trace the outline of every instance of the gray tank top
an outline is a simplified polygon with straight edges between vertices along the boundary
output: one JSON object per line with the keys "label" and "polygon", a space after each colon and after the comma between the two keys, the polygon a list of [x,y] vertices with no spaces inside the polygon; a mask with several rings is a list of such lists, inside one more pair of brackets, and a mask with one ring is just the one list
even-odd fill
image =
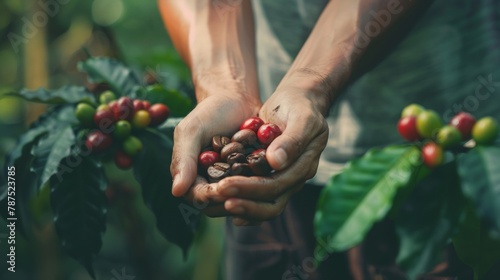
{"label": "gray tank top", "polygon": [[[317,174],[311,181],[316,184],[324,185],[331,176],[340,171],[347,161],[364,153],[369,148],[403,141],[398,135],[396,127],[400,112],[405,105],[416,102],[443,114],[443,118],[447,121],[458,111],[468,111],[478,118],[487,115],[500,119],[500,1],[475,1],[471,0],[455,1],[436,0],[419,20],[408,36],[393,50],[387,58],[344,90],[340,98],[332,105],[328,119],[330,133],[327,146],[322,154]],[[254,0],[253,7],[256,21],[257,53],[261,97],[264,101],[270,96],[286,72],[305,41],[328,0]]]}

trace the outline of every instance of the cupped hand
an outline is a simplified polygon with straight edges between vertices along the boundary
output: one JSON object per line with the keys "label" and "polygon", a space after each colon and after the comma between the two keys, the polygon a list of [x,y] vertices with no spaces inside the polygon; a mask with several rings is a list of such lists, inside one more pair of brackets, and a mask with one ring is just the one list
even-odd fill
{"label": "cupped hand", "polygon": [[224,203],[225,210],[235,217],[232,222],[236,225],[247,225],[274,218],[283,211],[291,195],[302,188],[305,182],[316,174],[320,156],[327,143],[328,137],[328,126],[325,118],[327,105],[324,97],[315,92],[293,87],[281,87],[264,104],[259,113],[260,117],[267,122],[277,124],[283,133],[273,141],[267,149],[266,156],[270,164],[275,171],[272,175],[265,177],[254,176],[250,177],[237,176],[225,178],[216,184],[216,191],[213,197],[227,197]]}
{"label": "cupped hand", "polygon": [[221,211],[213,211],[213,209],[223,209],[222,203],[223,199],[214,194],[213,190],[203,177],[198,176],[198,156],[203,148],[208,145],[214,135],[231,135],[245,119],[251,116],[255,116],[260,106],[260,101],[243,94],[237,94],[236,92],[225,89],[211,89],[214,91],[218,91],[217,94],[207,95],[197,105],[177,126],[174,132],[174,140],[173,155],[170,170],[173,177],[173,181],[172,192],[174,196],[185,196],[188,201],[203,208],[206,213],[210,215],[211,212],[220,213]]}

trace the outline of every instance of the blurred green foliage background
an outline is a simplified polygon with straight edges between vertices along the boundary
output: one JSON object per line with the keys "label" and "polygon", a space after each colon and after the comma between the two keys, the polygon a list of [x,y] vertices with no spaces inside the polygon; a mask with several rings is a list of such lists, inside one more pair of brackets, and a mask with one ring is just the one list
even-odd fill
{"label": "blurred green foliage background", "polygon": [[[60,0],[1,0],[0,8],[0,166],[4,163],[5,155],[15,144],[16,138],[47,108],[42,105],[35,105],[13,98],[1,98],[2,94],[25,87],[32,89],[40,87],[57,88],[66,84],[87,85],[86,77],[76,70],[76,63],[91,56],[110,56],[120,60],[149,76],[153,76],[168,87],[179,89],[192,96],[189,72],[172,46],[159,14],[156,1],[126,0],[102,0],[82,1]],[[203,220],[200,232],[186,259],[180,249],[169,243],[156,231],[154,218],[142,203],[135,180],[131,174],[109,166],[107,170],[114,199],[108,214],[108,225],[102,250],[95,264],[97,278],[117,280],[130,279],[143,280],[145,274],[161,279],[220,279],[223,232],[221,219]],[[5,221],[0,219],[0,279],[30,279],[45,280],[68,279],[73,280],[90,279],[86,271],[75,262],[61,253],[51,221],[52,217],[48,203],[48,190],[29,206],[35,218],[32,222],[32,231],[25,239],[18,232],[16,246],[17,265],[16,273],[6,272],[5,253],[7,249]]]}

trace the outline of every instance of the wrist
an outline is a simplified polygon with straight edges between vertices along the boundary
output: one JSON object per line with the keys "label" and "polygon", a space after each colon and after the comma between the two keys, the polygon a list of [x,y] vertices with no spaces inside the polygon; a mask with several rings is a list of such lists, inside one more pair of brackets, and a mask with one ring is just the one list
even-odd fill
{"label": "wrist", "polygon": [[230,106],[239,108],[241,114],[247,117],[256,115],[262,105],[260,99],[256,80],[254,83],[245,79],[235,79],[215,70],[205,74],[193,75],[193,80],[197,102],[199,103],[209,99],[213,102],[228,104],[232,104]]}
{"label": "wrist", "polygon": [[277,90],[282,90],[293,89],[301,92],[311,99],[319,111],[326,117],[331,106],[348,79],[347,70],[344,75],[333,75],[323,74],[318,71],[316,71],[312,68],[298,68],[296,69],[291,69],[279,84]]}

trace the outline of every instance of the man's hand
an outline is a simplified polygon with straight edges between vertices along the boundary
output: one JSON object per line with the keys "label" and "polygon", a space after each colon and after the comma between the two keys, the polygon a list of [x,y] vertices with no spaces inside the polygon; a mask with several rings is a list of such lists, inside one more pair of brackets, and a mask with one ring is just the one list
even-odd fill
{"label": "man's hand", "polygon": [[238,129],[239,125],[247,118],[255,115],[260,106],[259,100],[248,100],[243,98],[239,95],[233,93],[223,94],[220,93],[216,95],[211,95],[198,104],[195,109],[182,120],[175,129],[174,136],[174,140],[173,155],[171,167],[171,172],[174,179],[172,193],[176,196],[181,196],[185,195],[193,184],[197,176],[197,159],[202,149],[211,143],[211,138],[215,135],[231,135],[232,132]]}
{"label": "man's hand", "polygon": [[223,179],[213,187],[213,199],[224,197],[228,198],[224,203],[225,210],[235,217],[232,222],[237,225],[246,225],[276,217],[283,211],[291,195],[302,188],[306,180],[311,178],[315,175],[321,153],[326,145],[328,137],[328,127],[324,115],[325,106],[318,100],[326,100],[328,96],[318,96],[319,92],[309,91],[302,88],[284,86],[279,88],[264,105],[260,111],[260,117],[266,121],[276,124],[282,129],[283,133],[273,141],[267,149],[266,156],[270,164],[276,172],[268,177],[248,177],[236,176]]}

